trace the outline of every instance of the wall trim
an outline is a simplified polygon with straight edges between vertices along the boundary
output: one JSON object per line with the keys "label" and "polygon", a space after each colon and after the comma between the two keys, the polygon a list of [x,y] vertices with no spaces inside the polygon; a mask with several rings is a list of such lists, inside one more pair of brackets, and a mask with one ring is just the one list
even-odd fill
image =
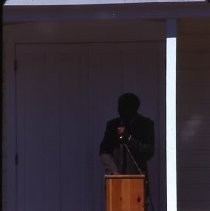
{"label": "wall trim", "polygon": [[40,21],[55,21],[78,20],[119,20],[154,19],[160,19],[183,18],[201,18],[210,17],[210,5],[206,2],[196,2],[192,3],[150,3],[128,4],[121,4],[99,5],[74,5],[46,6],[42,5],[38,6],[4,6],[4,23]]}

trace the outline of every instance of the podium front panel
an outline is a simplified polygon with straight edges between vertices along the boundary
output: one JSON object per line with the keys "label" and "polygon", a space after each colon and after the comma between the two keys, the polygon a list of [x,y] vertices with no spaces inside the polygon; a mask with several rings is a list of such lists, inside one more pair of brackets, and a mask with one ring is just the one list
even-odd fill
{"label": "podium front panel", "polygon": [[143,175],[107,175],[106,177],[105,175],[106,189],[106,211],[144,211],[145,209],[145,176]]}

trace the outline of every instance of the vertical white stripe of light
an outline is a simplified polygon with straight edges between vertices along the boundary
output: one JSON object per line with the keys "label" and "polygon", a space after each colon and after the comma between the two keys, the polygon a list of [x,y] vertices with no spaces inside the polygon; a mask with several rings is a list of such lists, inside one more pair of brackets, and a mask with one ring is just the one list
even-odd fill
{"label": "vertical white stripe of light", "polygon": [[177,173],[176,168],[177,170],[176,159],[176,20],[167,20],[167,30],[166,53],[166,156],[167,178],[167,211],[177,211]]}
{"label": "vertical white stripe of light", "polygon": [[205,0],[158,0],[160,1],[156,0],[7,0],[5,4],[8,5],[71,5],[90,4],[113,4],[118,3],[116,4],[128,3],[132,3],[157,2],[205,2]]}

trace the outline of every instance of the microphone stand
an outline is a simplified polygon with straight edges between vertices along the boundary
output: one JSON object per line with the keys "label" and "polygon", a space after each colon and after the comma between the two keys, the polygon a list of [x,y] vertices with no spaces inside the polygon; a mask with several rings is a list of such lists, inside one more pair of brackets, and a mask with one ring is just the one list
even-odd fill
{"label": "microphone stand", "polygon": [[[129,155],[132,161],[136,167],[139,173],[142,174],[144,173],[142,171],[138,164],[134,158],[134,157],[131,152],[127,144],[125,142],[121,144],[126,148],[127,152]],[[148,181],[147,180],[148,186],[148,203],[150,203],[151,207],[152,210],[155,211],[153,203],[151,196],[150,189]]]}
{"label": "microphone stand", "polygon": [[134,157],[131,152],[127,144],[125,143],[123,143],[123,146],[126,148],[127,152],[131,159],[137,169],[139,173],[139,174],[143,174],[143,173],[141,169],[138,164],[134,158]]}

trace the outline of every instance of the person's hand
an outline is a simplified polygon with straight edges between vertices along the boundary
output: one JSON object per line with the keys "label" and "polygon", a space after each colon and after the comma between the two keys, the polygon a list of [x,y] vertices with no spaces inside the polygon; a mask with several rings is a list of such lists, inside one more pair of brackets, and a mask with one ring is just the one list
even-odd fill
{"label": "person's hand", "polygon": [[118,172],[113,172],[112,175],[120,175],[120,173]]}
{"label": "person's hand", "polygon": [[112,171],[114,172],[106,172],[106,175],[119,175],[121,174],[117,171]]}

